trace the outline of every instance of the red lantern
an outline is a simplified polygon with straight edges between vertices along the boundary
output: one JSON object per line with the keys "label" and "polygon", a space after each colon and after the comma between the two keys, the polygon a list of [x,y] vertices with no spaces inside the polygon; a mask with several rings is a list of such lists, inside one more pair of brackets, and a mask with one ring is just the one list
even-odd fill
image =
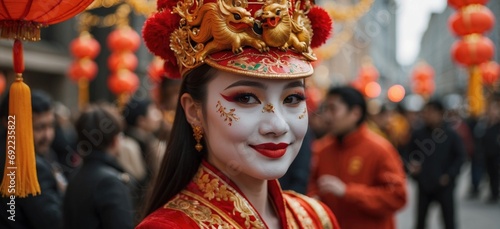
{"label": "red lantern", "polygon": [[1,72],[0,74],[0,95],[2,95],[5,90],[6,86],[6,81],[5,77]]}
{"label": "red lantern", "polygon": [[488,62],[487,62],[480,65],[481,75],[482,75],[483,83],[484,84],[489,86],[494,84],[499,78],[500,72],[500,67],[496,62],[492,61]]}
{"label": "red lantern", "polygon": [[127,51],[135,51],[139,48],[140,44],[140,39],[141,39],[138,33],[129,27],[123,27],[125,28],[120,28],[115,30],[111,32],[107,39],[107,43],[110,50],[114,52]]}
{"label": "red lantern", "polygon": [[15,1],[2,1],[2,7],[0,7],[0,19],[1,37],[6,38],[25,40],[40,40],[40,29],[45,26],[61,22],[66,20],[85,10],[85,8],[93,2],[93,0],[17,0]]}
{"label": "red lantern", "polygon": [[423,82],[428,80],[432,80],[434,77],[435,73],[434,69],[430,65],[425,62],[421,62],[417,64],[417,66],[413,69],[412,74],[412,81],[417,82]]}
{"label": "red lantern", "polygon": [[79,58],[89,57],[93,59],[99,54],[100,50],[100,45],[97,40],[96,40],[89,35],[91,34],[85,33],[72,41],[70,44],[70,50],[74,57]]}
{"label": "red lantern", "polygon": [[473,4],[479,4],[484,5],[489,1],[487,0],[448,0],[448,4],[452,7],[456,8],[454,9],[459,9],[465,6]]}
{"label": "red lantern", "polygon": [[486,32],[493,28],[495,20],[495,17],[491,11],[487,7],[480,5],[472,5],[466,7],[452,15],[449,20],[449,28],[456,34],[454,35],[463,36],[475,33],[481,34]]}
{"label": "red lantern", "polygon": [[364,89],[364,93],[366,97],[371,98],[375,98],[379,96],[381,92],[381,88],[379,84],[376,82],[374,81],[367,84],[366,85]]}
{"label": "red lantern", "polygon": [[97,64],[93,61],[87,58],[86,58],[75,61],[71,64],[69,68],[68,74],[73,81],[78,82],[79,80],[83,78],[89,80],[89,81],[93,80],[96,76],[98,69],[98,68]]}
{"label": "red lantern", "polygon": [[421,62],[413,69],[412,74],[412,91],[417,94],[427,97],[433,93],[435,89],[434,80],[435,71],[434,70],[430,65],[425,62]]}
{"label": "red lantern", "polygon": [[138,64],[138,60],[136,56],[131,52],[120,52],[116,53],[113,53],[109,56],[108,61],[108,66],[111,71],[117,71],[118,69],[122,69],[124,68],[132,71],[136,68]]}
{"label": "red lantern", "polygon": [[126,94],[130,94],[134,93],[137,89],[139,85],[139,79],[136,74],[130,71],[125,69],[121,69],[114,74],[108,78],[108,86],[111,92],[115,94],[115,95]]}
{"label": "red lantern", "polygon": [[377,80],[379,76],[379,73],[376,67],[371,64],[363,64],[358,73],[358,79],[359,79],[366,84]]}
{"label": "red lantern", "polygon": [[399,85],[392,85],[388,90],[388,98],[391,102],[395,102],[396,103],[401,101],[405,96],[405,90],[403,86]]}
{"label": "red lantern", "polygon": [[452,55],[455,61],[466,66],[476,65],[487,61],[491,59],[494,54],[494,45],[492,41],[488,38],[483,36],[477,35],[471,35],[464,37],[464,39],[455,42],[452,47]]}
{"label": "red lantern", "polygon": [[163,67],[164,63],[164,62],[161,58],[155,57],[149,65],[147,69],[148,75],[151,81],[158,83],[161,81],[162,77],[166,76],[165,75],[165,71]]}

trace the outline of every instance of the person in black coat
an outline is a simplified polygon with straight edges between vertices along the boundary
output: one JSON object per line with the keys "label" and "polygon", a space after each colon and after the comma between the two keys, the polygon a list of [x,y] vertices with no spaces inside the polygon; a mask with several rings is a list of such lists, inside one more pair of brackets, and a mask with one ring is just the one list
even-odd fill
{"label": "person in black coat", "polygon": [[[54,124],[55,118],[51,99],[45,92],[34,90],[31,95],[33,118],[33,132],[36,161],[37,176],[41,191],[39,195],[22,198],[15,198],[13,202],[9,196],[1,198],[0,209],[0,228],[11,228],[15,229],[34,228],[53,228],[57,229],[62,227],[62,196],[65,186],[65,180],[62,174],[57,169],[57,162],[51,159],[51,144],[54,138]],[[0,177],[3,178],[3,165],[5,157],[5,151],[0,149],[0,156],[2,159]],[[1,131],[0,138],[1,142],[5,140],[5,131]],[[13,211],[7,211],[12,209],[10,203],[15,203]],[[6,117],[6,110],[2,109],[3,113],[2,117]],[[7,98],[1,107],[8,107],[6,104]],[[5,150],[5,142],[0,144]]]}
{"label": "person in black coat", "polygon": [[484,118],[480,119],[474,128],[473,132],[477,146],[476,153],[480,158],[484,160],[484,165],[489,178],[490,194],[488,201],[490,203],[494,203],[498,202],[499,196],[499,186],[500,180],[499,176],[500,168],[500,94],[494,94],[490,100]]}
{"label": "person in black coat", "polygon": [[78,143],[77,148],[83,156],[83,164],[81,168],[69,182],[64,201],[64,224],[65,228],[72,229],[84,228],[85,229],[102,228],[109,229],[118,228],[122,229],[133,228],[133,212],[130,195],[130,190],[127,184],[131,178],[125,173],[116,160],[116,156],[118,153],[118,146],[122,129],[120,122],[119,114],[110,107],[102,106],[89,106],[81,115],[76,122],[75,127],[78,134]]}
{"label": "person in black coat", "polygon": [[418,199],[416,228],[419,229],[425,228],[427,214],[430,203],[437,201],[441,206],[444,220],[445,228],[450,229],[456,228],[455,223],[454,191],[455,187],[455,181],[460,172],[460,168],[465,160],[465,148],[459,136],[451,127],[447,126],[443,118],[444,108],[440,101],[430,101],[424,108],[422,113],[425,124],[422,128],[415,130],[412,134],[408,147],[407,155],[405,155],[405,161],[409,162],[407,166],[410,174],[418,182]]}

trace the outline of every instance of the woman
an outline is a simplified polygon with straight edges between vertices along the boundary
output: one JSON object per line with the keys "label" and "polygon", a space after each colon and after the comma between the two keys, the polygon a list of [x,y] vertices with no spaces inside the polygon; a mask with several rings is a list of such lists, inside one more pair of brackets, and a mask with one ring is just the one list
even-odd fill
{"label": "woman", "polygon": [[[311,41],[304,33],[312,34],[310,22],[306,22],[302,30],[281,30],[276,33],[269,31],[291,21],[291,16],[303,17],[311,9],[308,1],[303,4],[280,0],[275,2],[247,1],[206,0],[202,2],[186,0],[175,5],[162,2],[159,12],[147,21],[143,33],[146,43],[150,50],[166,59],[167,64],[176,62],[179,68],[175,70],[175,64],[166,69],[171,75],[178,71],[183,79],[171,136],[167,150],[145,209],[146,217],[136,228],[338,228],[335,218],[329,209],[317,201],[296,193],[282,191],[276,179],[283,176],[297,154],[307,129],[308,120],[305,99],[304,77],[310,76],[313,71],[309,61],[315,58],[311,51]],[[180,15],[179,26],[171,26],[170,43],[163,49],[175,51],[170,53],[161,50],[160,41],[155,39],[159,34],[158,24],[167,21],[175,21],[175,14]]]}

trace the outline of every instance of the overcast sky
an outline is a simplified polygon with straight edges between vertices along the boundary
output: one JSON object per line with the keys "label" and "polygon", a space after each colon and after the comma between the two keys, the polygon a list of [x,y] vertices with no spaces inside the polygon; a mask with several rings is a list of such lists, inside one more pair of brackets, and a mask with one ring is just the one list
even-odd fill
{"label": "overcast sky", "polygon": [[419,52],[421,39],[426,29],[432,12],[442,12],[447,5],[446,0],[395,0],[399,5],[397,16],[398,23],[397,24],[397,59],[400,64],[405,65],[409,65],[413,63],[417,57]]}

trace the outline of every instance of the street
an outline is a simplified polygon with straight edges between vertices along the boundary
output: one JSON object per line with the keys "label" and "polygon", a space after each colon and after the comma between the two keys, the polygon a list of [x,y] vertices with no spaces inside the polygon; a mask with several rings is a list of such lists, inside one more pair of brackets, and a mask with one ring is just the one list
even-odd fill
{"label": "street", "polygon": [[[467,163],[462,167],[462,171],[457,183],[456,195],[455,197],[457,205],[457,229],[500,229],[500,202],[495,204],[489,204],[485,202],[489,194],[487,177],[484,178],[480,188],[481,192],[480,198],[472,200],[467,199],[467,192],[469,188],[470,180],[470,165]],[[409,200],[407,206],[397,214],[397,229],[413,229],[416,216],[415,212],[416,204],[415,194],[416,192],[416,183],[412,180],[408,180],[409,194]],[[431,206],[427,220],[428,229],[437,229],[444,228],[444,226],[441,222],[441,215],[439,205],[435,204]]]}

